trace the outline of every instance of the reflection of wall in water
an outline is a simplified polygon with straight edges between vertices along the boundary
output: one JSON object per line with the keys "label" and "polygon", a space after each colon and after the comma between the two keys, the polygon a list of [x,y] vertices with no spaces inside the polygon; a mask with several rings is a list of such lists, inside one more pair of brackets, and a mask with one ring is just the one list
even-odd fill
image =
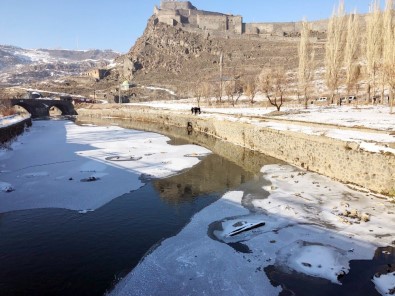
{"label": "reflection of wall in water", "polygon": [[188,135],[187,129],[154,123],[136,121],[131,119],[109,118],[102,118],[88,117],[84,118],[79,115],[78,120],[80,120],[99,125],[115,123],[122,127],[126,128],[142,130],[159,133],[170,137],[174,137],[173,144],[185,144],[190,143],[199,145],[204,147],[242,167],[245,170],[254,174],[258,174],[263,166],[269,164],[276,164],[284,162],[256,151],[249,150],[243,147],[232,144],[232,143],[220,140],[208,135],[194,131],[191,135]]}
{"label": "reflection of wall in water", "polygon": [[243,168],[228,160],[215,154],[213,154],[206,157],[198,164],[191,169],[183,173],[164,179],[153,181],[153,185],[158,191],[161,197],[171,203],[177,203],[192,199],[197,196],[219,192],[224,190],[229,190],[237,188],[242,184],[254,178],[255,174],[245,171]]}

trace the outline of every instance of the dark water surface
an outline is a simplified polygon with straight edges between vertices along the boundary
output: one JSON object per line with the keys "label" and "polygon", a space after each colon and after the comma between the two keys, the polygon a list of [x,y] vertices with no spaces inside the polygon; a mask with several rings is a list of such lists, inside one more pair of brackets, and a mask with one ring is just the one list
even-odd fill
{"label": "dark water surface", "polygon": [[83,214],[68,210],[52,209],[44,209],[13,212],[0,215],[0,295],[102,295],[113,284],[116,279],[127,274],[153,245],[165,238],[176,234],[189,220],[192,215],[217,199],[217,194],[201,195],[175,203],[161,199],[156,188],[150,183],[133,193],[123,195],[96,211]]}
{"label": "dark water surface", "polygon": [[[198,165],[175,176],[163,179],[148,181],[146,185],[138,190],[119,197],[97,210],[83,214],[74,211],[59,209],[38,209],[12,212],[0,214],[0,295],[102,295],[111,289],[117,281],[133,269],[148,251],[163,240],[176,234],[188,223],[193,215],[219,198],[224,191],[236,188],[257,176],[253,173],[216,153],[204,158]],[[185,139],[173,137],[171,143],[175,145],[190,142]],[[259,160],[259,166],[263,165],[264,160]]]}

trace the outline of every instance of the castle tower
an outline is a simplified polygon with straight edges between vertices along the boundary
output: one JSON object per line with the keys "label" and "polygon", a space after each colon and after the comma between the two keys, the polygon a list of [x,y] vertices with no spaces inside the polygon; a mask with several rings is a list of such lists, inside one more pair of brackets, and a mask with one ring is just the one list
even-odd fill
{"label": "castle tower", "polygon": [[190,1],[171,0],[161,0],[161,2],[160,9],[167,10],[183,10],[196,9],[191,3]]}

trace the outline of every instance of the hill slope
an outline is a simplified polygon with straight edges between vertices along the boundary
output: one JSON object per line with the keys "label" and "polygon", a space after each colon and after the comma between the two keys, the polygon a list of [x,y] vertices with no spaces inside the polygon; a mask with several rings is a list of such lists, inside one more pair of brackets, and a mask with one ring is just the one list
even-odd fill
{"label": "hill slope", "polygon": [[[288,69],[296,69],[298,61],[297,49],[299,38],[270,36],[265,38],[245,35],[226,36],[222,37],[218,34],[212,34],[203,31],[199,32],[191,31],[181,26],[169,26],[163,23],[155,23],[152,17],[148,22],[145,32],[131,49],[127,55],[121,57],[118,61],[122,66],[121,75],[138,83],[158,85],[175,90],[177,93],[186,94],[193,88],[197,81],[214,81],[219,79],[219,66],[220,54],[223,53],[224,60],[223,69],[224,76],[243,75],[256,75],[266,66],[283,66]],[[316,56],[319,61],[323,59],[324,48],[322,41],[315,44],[316,50]]]}
{"label": "hill slope", "polygon": [[13,46],[4,45],[0,45],[0,84],[11,85],[41,81],[48,78],[53,78],[80,74],[92,68],[99,67],[103,67],[112,62],[119,54],[109,50],[102,51],[98,50],[76,51],[77,50],[25,49]]}

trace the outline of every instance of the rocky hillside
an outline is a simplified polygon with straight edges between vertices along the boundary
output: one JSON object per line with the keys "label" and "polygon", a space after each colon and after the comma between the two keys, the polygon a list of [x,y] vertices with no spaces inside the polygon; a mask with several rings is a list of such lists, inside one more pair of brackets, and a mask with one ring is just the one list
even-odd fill
{"label": "rocky hillside", "polygon": [[[220,34],[210,35],[213,33],[190,31],[180,26],[171,27],[163,23],[155,23],[152,17],[148,22],[146,29],[143,35],[130,50],[128,54],[117,60],[123,67],[120,71],[122,76],[140,84],[160,86],[174,90],[179,94],[188,94],[194,87],[197,81],[214,81],[219,79],[219,63],[221,51],[223,55],[223,73],[224,77],[237,75],[250,76],[258,74],[262,68],[272,65],[280,65],[290,69],[296,69],[298,61],[297,50],[299,38],[285,37],[255,37],[246,35],[242,36],[220,36]],[[323,51],[323,42],[317,42],[315,46],[317,51],[316,57],[322,61]]]}
{"label": "rocky hillside", "polygon": [[98,50],[79,51],[71,50],[62,50],[40,49],[35,50],[25,49],[13,46],[4,45],[0,45],[0,84],[6,85],[29,84],[50,78],[54,79],[65,76],[78,75],[92,68],[103,67],[112,62],[119,54],[109,50],[102,51]]}

